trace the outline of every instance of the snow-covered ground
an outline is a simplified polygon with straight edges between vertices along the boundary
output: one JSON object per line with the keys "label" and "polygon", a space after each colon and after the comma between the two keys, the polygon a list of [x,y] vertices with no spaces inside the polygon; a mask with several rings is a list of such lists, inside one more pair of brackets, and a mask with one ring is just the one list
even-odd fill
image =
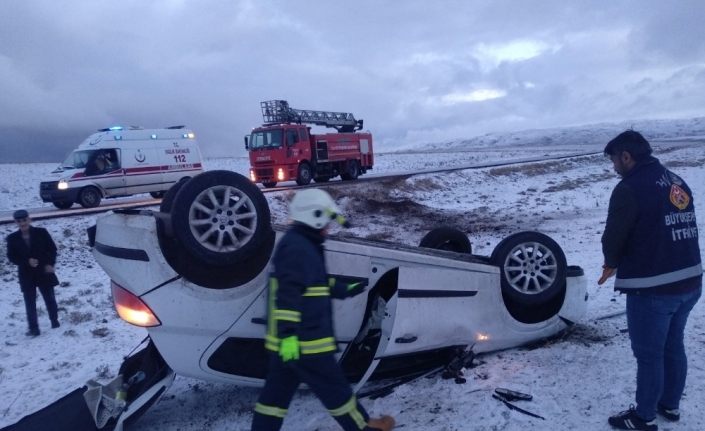
{"label": "snow-covered ground", "polygon": [[[392,153],[375,154],[374,167],[364,177],[381,175],[393,172],[412,172],[456,166],[464,166],[491,161],[517,159],[542,155],[554,155],[571,154],[593,150],[592,146],[567,146],[542,148],[539,150],[518,147],[495,149],[480,148],[470,151],[458,151],[450,152],[437,149],[432,152]],[[57,167],[57,163],[0,164],[0,213],[19,208],[37,208],[44,207],[55,209],[51,203],[43,203],[39,195],[39,184],[46,175]],[[249,162],[247,158],[216,158],[204,160],[204,170],[224,169],[236,172],[249,176]],[[295,185],[294,181],[280,185]],[[111,199],[103,202],[112,202],[116,201]]]}
{"label": "snow-covered ground", "polygon": [[[609,196],[618,178],[603,156],[585,156],[564,160],[496,168],[466,170],[328,188],[356,226],[343,234],[416,245],[425,232],[438,225],[452,225],[469,232],[474,253],[488,255],[505,235],[522,230],[538,230],[549,234],[563,247],[569,263],[585,268],[590,296],[587,318],[560,337],[537,345],[481,355],[473,368],[465,370],[468,383],[460,384],[435,376],[405,384],[386,397],[362,402],[373,415],[393,414],[402,430],[588,430],[607,429],[606,416],[633,403],[635,372],[624,316],[600,318],[624,310],[624,297],[614,293],[609,282],[599,289],[596,284],[602,265],[600,242]],[[14,266],[7,264],[4,247],[0,253],[0,281],[2,289],[0,336],[0,427],[12,423],[94,378],[104,382],[114,377],[123,357],[145,337],[146,331],[118,320],[110,299],[109,282],[86,247],[85,229],[94,223],[96,215],[34,222],[49,229],[59,247],[58,276],[67,285],[56,288],[62,328],[51,330],[42,302],[39,298],[41,337],[27,339],[24,309]],[[136,423],[133,430],[248,430],[257,390],[178,377],[163,399]],[[705,306],[700,302],[694,309],[685,335],[691,368],[682,407],[682,418],[676,427],[659,419],[661,429],[705,430],[705,353]],[[693,189],[701,233],[705,228],[705,141],[655,143],[655,155],[682,176]],[[527,148],[501,151],[487,150],[464,153],[433,153],[378,156],[374,173],[452,165],[527,156]],[[53,165],[0,165],[0,210],[43,206],[36,197],[39,176]],[[301,431],[339,429],[314,396],[301,391],[291,406],[283,429]],[[510,410],[490,396],[495,387],[506,387],[533,394],[533,401],[516,403],[547,418],[543,421]],[[284,203],[289,192],[266,193],[276,223],[285,222]],[[246,173],[245,159],[207,160],[206,169],[224,168]],[[15,226],[1,225],[0,236],[8,235]],[[701,250],[705,256],[705,242],[701,241]],[[562,150],[558,144],[549,151]]]}

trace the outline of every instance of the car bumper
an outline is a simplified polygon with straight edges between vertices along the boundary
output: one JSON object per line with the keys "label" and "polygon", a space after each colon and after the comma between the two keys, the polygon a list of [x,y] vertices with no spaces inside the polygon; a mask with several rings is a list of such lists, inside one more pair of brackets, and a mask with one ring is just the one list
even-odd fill
{"label": "car bumper", "polygon": [[43,202],[59,202],[63,201],[68,202],[75,202],[79,191],[78,189],[72,189],[71,188],[64,190],[57,190],[59,189],[50,190],[40,189],[40,196]]}

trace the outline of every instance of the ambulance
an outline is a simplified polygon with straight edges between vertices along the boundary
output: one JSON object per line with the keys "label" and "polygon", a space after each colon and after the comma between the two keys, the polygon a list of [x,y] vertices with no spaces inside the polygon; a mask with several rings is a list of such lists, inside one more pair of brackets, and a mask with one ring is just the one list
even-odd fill
{"label": "ambulance", "polygon": [[85,208],[97,207],[102,199],[148,193],[155,198],[160,198],[174,184],[184,178],[191,178],[203,171],[202,156],[193,131],[186,129],[184,125],[157,129],[145,129],[133,126],[129,127],[115,126],[99,130],[84,140],[76,149],[69,153],[65,160],[40,183],[40,196],[43,202],[50,202],[59,209],[68,209],[76,202]]}

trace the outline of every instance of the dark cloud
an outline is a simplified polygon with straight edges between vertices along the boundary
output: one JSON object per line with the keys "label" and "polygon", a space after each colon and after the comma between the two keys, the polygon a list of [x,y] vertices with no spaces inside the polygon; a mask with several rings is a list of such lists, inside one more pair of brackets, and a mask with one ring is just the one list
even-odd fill
{"label": "dark cloud", "polygon": [[344,4],[319,0],[304,2],[206,0],[197,2],[178,0],[122,0],[57,2],[49,0],[10,0],[0,2],[0,125],[5,147],[22,142],[46,156],[55,149],[28,136],[79,136],[76,142],[96,129],[114,124],[159,127],[183,123],[196,131],[207,156],[244,155],[242,136],[260,123],[259,101],[275,98],[287,99],[296,108],[351,111],[374,133],[380,150],[415,141],[452,139],[496,131],[581,124],[647,116],[704,115],[696,94],[702,94],[705,26],[705,3],[693,0],[680,2],[678,7],[654,0],[599,3],[584,0],[573,2],[459,1],[432,2],[413,0],[389,4],[366,0]]}

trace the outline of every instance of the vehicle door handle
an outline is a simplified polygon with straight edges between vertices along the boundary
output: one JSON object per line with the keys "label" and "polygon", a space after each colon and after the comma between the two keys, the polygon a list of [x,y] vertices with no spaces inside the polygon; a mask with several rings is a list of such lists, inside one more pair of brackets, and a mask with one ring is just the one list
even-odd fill
{"label": "vehicle door handle", "polygon": [[267,322],[266,318],[260,317],[255,317],[251,319],[251,323],[265,325],[267,324]]}
{"label": "vehicle door handle", "polygon": [[407,335],[405,336],[396,338],[394,343],[405,344],[412,343],[416,341],[419,337],[412,335]]}

